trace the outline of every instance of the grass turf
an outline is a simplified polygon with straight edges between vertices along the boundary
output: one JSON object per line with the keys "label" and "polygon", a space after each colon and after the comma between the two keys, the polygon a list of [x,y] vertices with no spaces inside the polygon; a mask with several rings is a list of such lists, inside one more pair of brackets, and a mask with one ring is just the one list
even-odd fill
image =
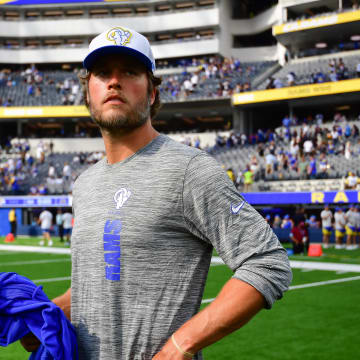
{"label": "grass turf", "polygon": [[[276,303],[271,311],[263,310],[243,328],[203,350],[204,358],[210,359],[232,360],[236,359],[249,360],[271,359],[298,360],[308,359],[321,360],[354,359],[358,357],[358,329],[360,317],[360,280],[308,288],[291,290],[285,294],[284,298]],[[71,264],[67,255],[57,255],[33,253],[8,253],[0,251],[0,271],[14,271],[28,277],[33,280],[69,276],[71,271]],[[303,271],[294,268],[292,285],[306,284],[360,275],[359,273],[338,274],[332,271]],[[204,299],[214,298],[224,284],[231,275],[231,271],[225,266],[211,266],[205,289]],[[304,258],[292,255],[291,259],[303,260],[340,262],[356,264],[360,263],[360,250],[352,251],[326,249],[322,258]],[[15,343],[6,348],[0,348],[0,360],[20,360],[29,358],[29,354],[23,350],[19,343]],[[70,286],[70,281],[59,281],[43,284],[44,290],[51,299],[64,292]],[[35,261],[46,259],[51,261],[64,259],[65,261],[22,265],[13,263]],[[30,241],[34,243],[34,239],[19,239],[15,242],[24,245]],[[57,245],[58,240],[54,239]]]}

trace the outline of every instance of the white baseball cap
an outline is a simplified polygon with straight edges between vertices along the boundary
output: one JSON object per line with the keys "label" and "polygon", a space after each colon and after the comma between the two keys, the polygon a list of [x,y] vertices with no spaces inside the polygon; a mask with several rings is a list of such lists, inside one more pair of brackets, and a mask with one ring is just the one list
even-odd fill
{"label": "white baseball cap", "polygon": [[144,63],[151,72],[155,72],[155,62],[149,42],[143,35],[131,29],[118,26],[109,29],[103,32],[92,40],[89,46],[89,51],[83,62],[84,67],[88,70],[90,70],[97,59],[108,54],[127,54],[135,57]]}

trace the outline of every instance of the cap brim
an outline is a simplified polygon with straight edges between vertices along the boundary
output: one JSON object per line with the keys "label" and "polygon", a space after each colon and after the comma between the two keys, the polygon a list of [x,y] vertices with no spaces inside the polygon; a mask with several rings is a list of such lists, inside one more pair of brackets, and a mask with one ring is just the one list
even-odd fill
{"label": "cap brim", "polygon": [[88,54],[83,61],[83,65],[87,70],[91,70],[97,60],[102,57],[111,54],[124,54],[135,57],[140,61],[152,72],[154,71],[152,61],[144,55],[138,51],[134,49],[123,46],[111,45],[109,46],[105,46],[97,49]]}

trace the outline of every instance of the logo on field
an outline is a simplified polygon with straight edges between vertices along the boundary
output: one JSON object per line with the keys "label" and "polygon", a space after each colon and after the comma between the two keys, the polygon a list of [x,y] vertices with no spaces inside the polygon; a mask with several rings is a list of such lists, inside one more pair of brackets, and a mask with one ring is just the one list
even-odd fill
{"label": "logo on field", "polygon": [[115,28],[112,28],[107,34],[107,39],[114,42],[115,45],[122,46],[126,46],[130,41],[132,35],[130,31],[124,29],[119,27]]}
{"label": "logo on field", "polygon": [[239,204],[238,203],[237,205],[231,204],[231,210],[232,214],[233,214],[237,215],[240,211],[243,206],[244,206],[245,202],[245,200],[243,201]]}
{"label": "logo on field", "polygon": [[122,188],[116,192],[114,196],[114,200],[116,204],[116,209],[120,209],[125,203],[129,198],[131,195],[131,191],[124,188]]}

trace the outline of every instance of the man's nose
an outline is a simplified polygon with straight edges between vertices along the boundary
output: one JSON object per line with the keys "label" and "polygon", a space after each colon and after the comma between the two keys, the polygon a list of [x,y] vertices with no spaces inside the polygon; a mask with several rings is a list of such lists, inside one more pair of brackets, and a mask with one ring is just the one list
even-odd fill
{"label": "man's nose", "polygon": [[108,83],[108,87],[109,89],[114,88],[118,89],[121,88],[122,73],[118,71],[114,70],[111,74]]}

